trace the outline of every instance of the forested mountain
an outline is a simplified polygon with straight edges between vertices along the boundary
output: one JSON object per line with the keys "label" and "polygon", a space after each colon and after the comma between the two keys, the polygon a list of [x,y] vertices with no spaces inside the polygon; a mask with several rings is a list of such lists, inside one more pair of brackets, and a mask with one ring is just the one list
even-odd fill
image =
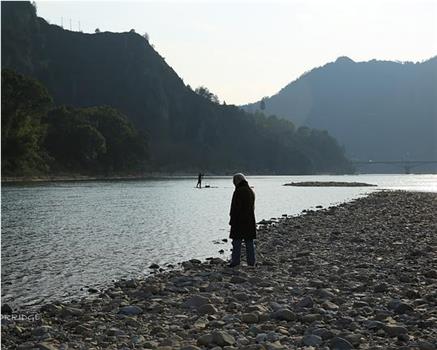
{"label": "forested mountain", "polygon": [[[106,105],[119,110],[110,113],[124,115],[132,122],[136,135],[147,135],[149,147],[147,151],[149,170],[170,172],[175,171],[195,172],[200,170],[219,173],[232,172],[237,170],[255,173],[290,173],[349,172],[352,168],[335,140],[325,132],[306,128],[296,129],[292,123],[258,113],[250,114],[233,105],[223,105],[203,94],[198,94],[185,84],[165,61],[143,37],[134,32],[120,33],[101,32],[93,34],[69,31],[55,25],[50,25],[43,19],[36,16],[35,8],[29,2],[2,2],[2,68],[8,68],[39,81],[53,98],[54,106],[68,105],[75,108],[60,107],[56,115],[48,114],[48,123],[55,126],[57,117],[65,120],[79,113],[83,116],[76,118],[100,132],[92,118],[83,108]],[[91,135],[89,128],[81,128],[80,132]],[[68,157],[68,153],[63,153],[62,158]],[[96,143],[98,138],[94,132]]]}
{"label": "forested mountain", "polygon": [[285,87],[275,95],[258,102],[242,107],[249,112],[261,109],[261,104],[265,107],[264,111],[292,121],[298,125],[325,129],[337,139],[339,143],[345,146],[348,156],[354,159],[365,160],[437,160],[437,57],[421,63],[403,63],[384,61],[355,62],[347,57],[341,57],[334,62],[306,73],[298,79]]}
{"label": "forested mountain", "polygon": [[123,114],[108,106],[81,108],[75,108],[63,106],[54,106],[52,98],[44,87],[39,82],[3,68],[1,76],[2,98],[2,175],[31,175],[53,173],[78,173],[86,175],[142,172],[147,169],[148,153],[147,137],[136,130]]}

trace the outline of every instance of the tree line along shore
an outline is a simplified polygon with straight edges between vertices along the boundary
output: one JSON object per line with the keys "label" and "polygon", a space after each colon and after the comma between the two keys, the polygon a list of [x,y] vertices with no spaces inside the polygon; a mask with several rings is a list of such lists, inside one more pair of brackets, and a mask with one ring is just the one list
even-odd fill
{"label": "tree line along shore", "polygon": [[3,305],[2,343],[3,349],[192,349],[230,350],[235,349],[337,349],[437,349],[437,194],[394,191],[381,191],[351,202],[294,217],[285,217],[274,223],[260,226],[257,243],[258,267],[228,268],[221,258],[210,258],[203,262],[195,259],[182,263],[180,269],[157,272],[147,278],[118,281],[106,289],[74,302],[57,302],[41,306],[34,318],[14,321],[13,316],[27,313]]}

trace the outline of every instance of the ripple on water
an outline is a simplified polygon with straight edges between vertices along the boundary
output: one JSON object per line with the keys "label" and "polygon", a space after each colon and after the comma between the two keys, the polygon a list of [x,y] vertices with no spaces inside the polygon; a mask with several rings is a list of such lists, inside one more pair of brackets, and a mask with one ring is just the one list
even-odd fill
{"label": "ripple on water", "polygon": [[[76,297],[84,293],[83,286],[101,287],[118,278],[138,276],[149,272],[148,266],[153,262],[162,266],[193,258],[203,259],[209,256],[223,256],[218,253],[218,249],[226,249],[225,258],[229,255],[230,242],[219,245],[212,243],[228,236],[228,212],[233,189],[230,178],[209,178],[208,183],[219,188],[198,190],[193,189],[196,179],[169,179],[163,180],[45,183],[26,185],[2,185],[2,299],[15,306],[36,305],[52,300]],[[257,198],[256,209],[257,219],[277,217],[285,213],[294,215],[318,205],[325,207],[361,196],[374,189],[348,188],[302,188],[282,187],[283,183],[303,181],[334,181],[339,179],[333,176],[305,177],[253,177],[248,179],[255,190]],[[437,176],[366,176],[342,176],[339,181],[349,181],[376,183],[382,188],[404,188],[420,190],[437,190]]]}

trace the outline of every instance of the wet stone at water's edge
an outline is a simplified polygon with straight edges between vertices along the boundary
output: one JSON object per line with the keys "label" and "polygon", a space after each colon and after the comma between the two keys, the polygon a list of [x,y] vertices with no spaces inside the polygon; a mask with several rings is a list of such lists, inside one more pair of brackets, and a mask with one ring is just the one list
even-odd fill
{"label": "wet stone at water's edge", "polygon": [[73,302],[57,302],[45,304],[37,310],[38,317],[18,320],[11,317],[19,314],[14,305],[2,305],[2,349],[183,349],[187,350],[280,349],[322,349],[326,350],[369,349],[386,349],[437,350],[437,275],[431,271],[437,271],[437,194],[398,192],[380,192],[352,202],[294,217],[285,216],[273,225],[261,225],[258,232],[257,249],[258,264],[255,268],[242,265],[230,269],[224,259],[190,260],[181,264],[179,268],[154,274],[148,277],[116,282]]}

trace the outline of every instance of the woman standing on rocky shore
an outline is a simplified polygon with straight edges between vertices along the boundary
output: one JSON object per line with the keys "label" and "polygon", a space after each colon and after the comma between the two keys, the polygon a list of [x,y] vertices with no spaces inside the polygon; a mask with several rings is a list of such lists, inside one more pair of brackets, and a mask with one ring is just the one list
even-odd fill
{"label": "woman standing on rocky shore", "polygon": [[256,239],[256,224],[254,211],[255,197],[254,191],[250,187],[244,175],[240,173],[238,173],[233,176],[233,182],[235,186],[235,190],[233,194],[230,213],[230,220],[229,224],[231,225],[230,236],[233,245],[230,267],[234,267],[240,265],[241,249],[242,240],[245,240],[247,264],[250,266],[254,266],[256,261],[255,252],[254,239]]}

